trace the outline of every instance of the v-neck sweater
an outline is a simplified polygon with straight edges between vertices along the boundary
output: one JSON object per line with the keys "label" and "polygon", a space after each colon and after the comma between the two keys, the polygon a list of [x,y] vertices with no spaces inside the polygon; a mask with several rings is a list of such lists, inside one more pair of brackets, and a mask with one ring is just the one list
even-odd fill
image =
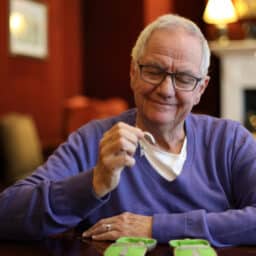
{"label": "v-neck sweater", "polygon": [[185,121],[185,125],[187,140],[187,157],[180,175],[174,181],[168,181],[156,172],[144,156],[140,154],[140,146],[136,151],[134,157],[137,163],[131,168],[126,167],[122,172],[119,186],[103,198],[99,198],[94,194],[92,186],[92,170],[97,163],[99,147],[99,142],[105,132],[118,122],[122,121],[131,125],[135,125],[136,115],[136,109],[132,109],[119,116],[90,122],[69,136],[68,140],[59,147],[52,156],[29,177],[6,189],[0,196],[0,238],[11,239],[37,239],[61,232],[74,227],[80,227],[82,231],[101,219],[125,212],[130,212],[153,217],[152,235],[161,243],[165,243],[172,239],[187,238],[205,238],[215,246],[221,246],[245,244],[256,244],[256,143],[250,133],[240,124],[234,121],[220,119],[204,115],[189,114]]}

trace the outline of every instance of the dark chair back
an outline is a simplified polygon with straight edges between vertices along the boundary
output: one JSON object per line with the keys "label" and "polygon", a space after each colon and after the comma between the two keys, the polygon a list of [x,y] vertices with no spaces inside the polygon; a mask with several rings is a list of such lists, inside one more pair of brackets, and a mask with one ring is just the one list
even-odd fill
{"label": "dark chair back", "polygon": [[22,114],[12,113],[5,116],[0,119],[0,145],[1,171],[1,179],[5,184],[9,184],[14,182],[32,173],[35,169],[37,167],[43,163],[43,156],[42,149],[37,130],[35,123],[31,116]]}

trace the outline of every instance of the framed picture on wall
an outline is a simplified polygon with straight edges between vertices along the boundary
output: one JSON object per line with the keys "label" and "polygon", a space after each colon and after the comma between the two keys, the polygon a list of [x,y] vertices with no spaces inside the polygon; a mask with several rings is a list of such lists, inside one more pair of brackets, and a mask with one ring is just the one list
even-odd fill
{"label": "framed picture on wall", "polygon": [[10,53],[13,55],[20,55],[33,57],[38,58],[46,58],[48,54],[47,17],[47,8],[45,4],[28,0],[9,0],[10,5],[9,20],[9,43]]}

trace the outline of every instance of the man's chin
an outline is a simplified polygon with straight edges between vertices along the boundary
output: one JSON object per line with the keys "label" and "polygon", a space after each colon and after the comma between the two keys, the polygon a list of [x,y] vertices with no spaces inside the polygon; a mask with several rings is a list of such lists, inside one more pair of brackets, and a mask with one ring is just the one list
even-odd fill
{"label": "man's chin", "polygon": [[163,113],[153,114],[155,115],[150,114],[148,117],[149,120],[154,123],[160,125],[167,125],[174,122],[176,120],[175,117],[170,114],[171,113],[161,112]]}

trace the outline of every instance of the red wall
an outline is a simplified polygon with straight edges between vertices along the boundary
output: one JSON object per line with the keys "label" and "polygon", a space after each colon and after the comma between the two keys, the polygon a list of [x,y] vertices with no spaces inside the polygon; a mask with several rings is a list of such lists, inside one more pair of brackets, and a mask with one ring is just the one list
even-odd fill
{"label": "red wall", "polygon": [[133,97],[130,88],[129,75],[130,59],[130,53],[133,45],[139,33],[144,26],[143,5],[143,1],[133,0],[126,1],[114,0],[108,1],[84,1],[83,5],[84,17],[84,25],[85,47],[84,62],[86,71],[84,91],[87,96],[104,99],[114,96],[124,98],[132,107],[133,103]]}
{"label": "red wall", "polygon": [[[79,0],[36,0],[45,3],[48,7],[49,22],[48,26],[49,44],[49,57],[44,60],[18,56],[10,56],[8,49],[8,6],[9,0],[1,0],[0,17],[0,116],[12,111],[31,114],[34,118],[44,145],[48,145],[60,140],[62,129],[62,120],[63,104],[66,98],[83,92],[88,96],[102,98],[117,96],[124,98],[133,106],[133,97],[130,89],[129,80],[130,51],[139,33],[144,26],[159,15],[170,12],[177,13],[193,19],[204,29],[201,17],[206,0],[200,0],[196,3],[185,0],[145,0],[141,1],[135,0],[123,1],[117,0],[101,1]],[[211,87],[207,90],[208,96],[199,107],[199,111],[214,114],[218,112],[218,87]],[[213,100],[214,104],[209,104],[209,98]]]}
{"label": "red wall", "polygon": [[174,11],[173,4],[173,0],[144,0],[144,19],[145,25],[149,23],[158,17],[158,16],[169,13]]}
{"label": "red wall", "polygon": [[39,131],[40,136],[44,145],[52,144],[60,139],[60,135],[62,120],[62,107],[63,103],[66,98],[82,91],[82,80],[81,39],[80,4],[80,0],[45,0],[39,1],[46,4],[48,8],[48,32],[49,40],[48,44],[49,52],[49,56],[43,60],[34,58],[18,56],[11,56],[8,51],[8,0],[1,0],[0,17],[0,74],[1,78],[0,91],[0,116],[12,111],[31,114],[34,118]]}

